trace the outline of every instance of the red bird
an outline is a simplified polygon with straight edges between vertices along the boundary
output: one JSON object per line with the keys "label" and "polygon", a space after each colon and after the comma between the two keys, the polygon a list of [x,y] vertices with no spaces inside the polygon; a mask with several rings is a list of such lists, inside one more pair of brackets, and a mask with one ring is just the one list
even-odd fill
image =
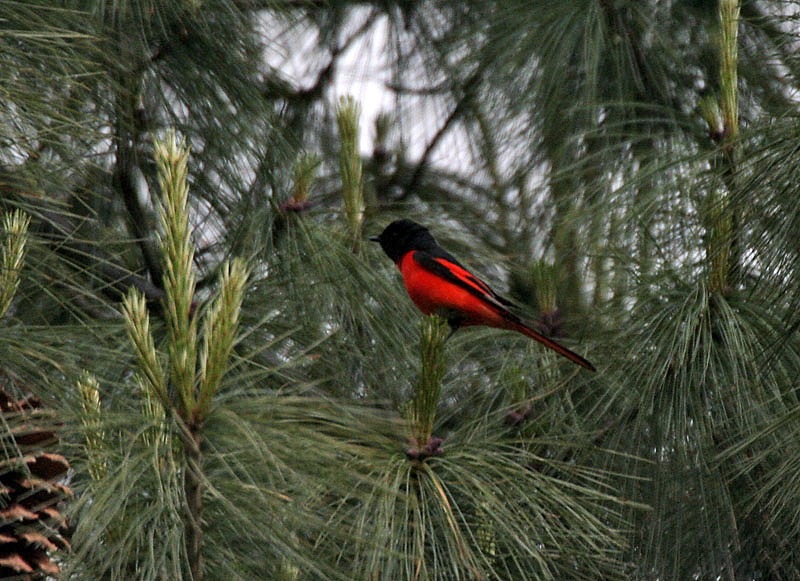
{"label": "red bird", "polygon": [[530,337],[585,368],[594,371],[594,366],[581,356],[535,331],[509,310],[514,304],[496,293],[484,282],[471,273],[452,256],[438,245],[428,229],[409,219],[392,221],[379,236],[369,237],[373,241],[379,242],[385,253],[393,260],[400,270],[408,294],[417,307],[425,314],[438,314],[447,320],[453,332],[463,326],[480,325],[516,331]]}

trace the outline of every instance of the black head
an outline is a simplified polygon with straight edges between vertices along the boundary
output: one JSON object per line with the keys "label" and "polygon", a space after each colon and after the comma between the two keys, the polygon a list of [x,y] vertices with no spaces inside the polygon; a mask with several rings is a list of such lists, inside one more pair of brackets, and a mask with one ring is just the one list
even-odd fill
{"label": "black head", "polygon": [[398,262],[406,253],[412,250],[426,250],[436,247],[436,241],[426,228],[409,219],[403,219],[395,221],[388,225],[380,235],[370,237],[371,241],[379,242],[383,250],[394,262]]}

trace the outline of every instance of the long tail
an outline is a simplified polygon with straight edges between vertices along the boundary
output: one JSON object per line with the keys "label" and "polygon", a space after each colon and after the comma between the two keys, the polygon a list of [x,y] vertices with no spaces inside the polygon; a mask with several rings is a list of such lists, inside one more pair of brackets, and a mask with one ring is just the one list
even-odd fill
{"label": "long tail", "polygon": [[596,371],[596,369],[589,361],[565,347],[554,341],[544,336],[522,323],[510,323],[509,328],[525,335],[537,341],[553,350],[577,364],[591,371]]}

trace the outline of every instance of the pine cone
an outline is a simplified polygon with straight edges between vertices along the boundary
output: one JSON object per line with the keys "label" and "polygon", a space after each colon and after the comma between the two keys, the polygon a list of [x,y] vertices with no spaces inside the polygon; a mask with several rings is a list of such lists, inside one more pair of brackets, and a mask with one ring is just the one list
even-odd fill
{"label": "pine cone", "polygon": [[70,546],[62,534],[67,528],[66,520],[60,512],[65,499],[73,495],[70,489],[58,481],[70,466],[64,456],[46,451],[58,442],[55,431],[58,427],[51,412],[41,409],[41,402],[32,396],[16,401],[0,388],[0,412],[7,427],[0,427],[0,438],[6,457],[0,461],[0,578],[5,579],[10,577],[26,580],[41,579],[59,574],[59,566],[50,559],[50,553]]}

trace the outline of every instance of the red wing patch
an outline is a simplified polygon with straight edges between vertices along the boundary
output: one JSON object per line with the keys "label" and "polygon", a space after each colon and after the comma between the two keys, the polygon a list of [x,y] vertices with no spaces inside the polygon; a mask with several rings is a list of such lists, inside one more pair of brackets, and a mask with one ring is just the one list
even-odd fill
{"label": "red wing patch", "polygon": [[459,265],[446,259],[435,257],[423,251],[414,251],[412,256],[414,261],[425,270],[467,291],[475,297],[486,303],[505,319],[516,322],[521,322],[517,316],[507,311],[505,306],[514,304],[496,294],[487,284]]}

